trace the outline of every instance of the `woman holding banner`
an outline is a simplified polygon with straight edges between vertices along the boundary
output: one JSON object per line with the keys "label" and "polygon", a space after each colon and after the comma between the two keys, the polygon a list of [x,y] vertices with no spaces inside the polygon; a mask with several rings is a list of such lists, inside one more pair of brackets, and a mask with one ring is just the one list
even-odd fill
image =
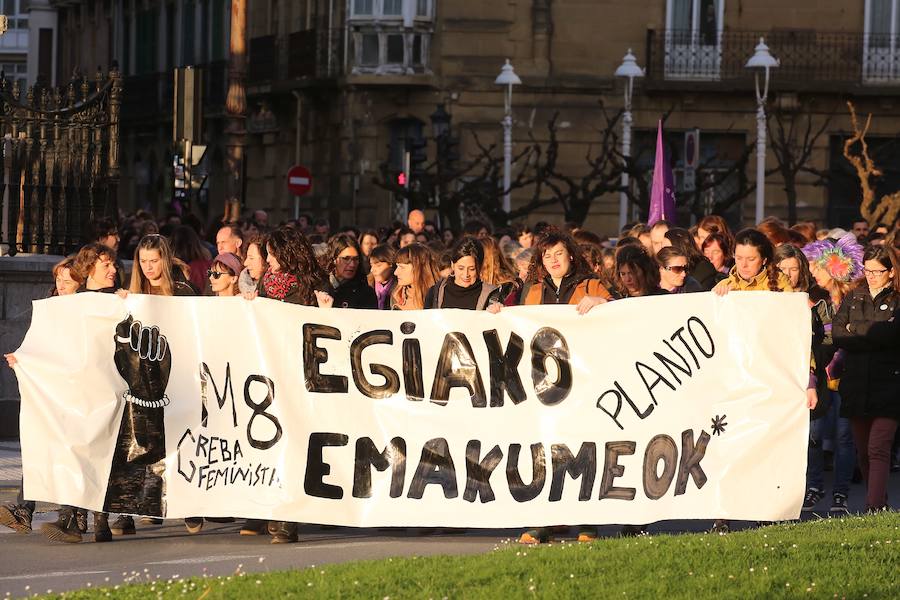
{"label": "woman holding banner", "polygon": [[482,245],[478,239],[471,237],[463,237],[456,244],[450,254],[451,260],[451,275],[432,286],[427,293],[425,300],[425,308],[453,308],[471,310],[485,310],[491,303],[499,302],[499,286],[482,281],[479,274],[483,272],[485,254]]}
{"label": "woman holding banner", "polygon": [[[266,239],[266,262],[268,267],[259,282],[258,296],[289,303],[310,306],[331,307],[333,298],[321,289],[327,284],[327,275],[316,258],[313,249],[306,237],[295,229],[288,227],[281,227],[270,233]],[[298,541],[298,523],[290,522],[271,522],[269,532],[273,534],[272,543],[292,543]],[[263,532],[262,521],[249,519],[241,529],[241,535],[257,535]],[[245,295],[245,298],[253,300],[253,295]]]}
{"label": "woman holding banner", "polygon": [[167,239],[159,234],[150,234],[143,237],[138,244],[135,250],[133,261],[138,268],[133,268],[129,289],[131,293],[160,295],[165,296],[195,296],[196,292],[190,284],[188,276],[189,270],[186,264],[176,258]]}
{"label": "woman holding banner", "polygon": [[841,416],[849,418],[855,440],[860,468],[867,484],[866,506],[869,511],[888,509],[886,489],[889,474],[892,443],[900,418],[900,267],[895,251],[889,246],[868,246],[863,257],[865,282],[851,291],[842,303],[834,319],[832,332],[835,345],[845,351],[844,369],[839,386],[842,401]]}
{"label": "woman holding banner", "polygon": [[528,274],[528,279],[521,290],[520,305],[567,304],[575,305],[578,314],[585,314],[595,306],[606,302],[612,299],[610,292],[605,288],[589,266],[576,242],[570,235],[557,231],[550,231],[538,240],[533,247],[534,252]]}
{"label": "woman holding banner", "polygon": [[[534,254],[528,273],[528,278],[522,289],[520,305],[575,304],[578,313],[584,315],[594,307],[609,301],[613,298],[591,269],[578,245],[570,235],[557,231],[549,231],[538,240],[533,247]],[[541,527],[525,531],[519,538],[519,543],[529,545],[550,542],[550,527]],[[578,536],[578,541],[590,541],[597,538],[596,528],[581,527]],[[501,311],[501,303],[493,303],[488,310],[494,313]]]}
{"label": "woman holding banner", "polygon": [[232,253],[228,252],[217,255],[213,260],[209,270],[207,272],[210,289],[215,296],[222,297],[231,297],[239,295],[239,277],[242,270],[242,265],[239,257]]}
{"label": "woman holding banner", "polygon": [[427,247],[421,244],[413,243],[402,248],[397,252],[395,272],[397,279],[397,284],[392,294],[392,309],[403,310],[415,310],[424,308],[427,292],[439,279],[439,271],[432,251]]}
{"label": "woman holding banner", "polygon": [[[737,233],[735,237],[735,250],[734,254],[735,264],[727,278],[719,282],[712,291],[722,297],[732,291],[755,291],[792,292],[793,289],[787,276],[779,270],[775,257],[775,248],[763,233],[755,229],[747,228]],[[717,519],[713,526],[713,531],[721,533],[729,531],[730,527],[727,520]],[[816,389],[807,389],[807,405],[810,410],[814,409],[817,403]]]}
{"label": "woman holding banner", "polygon": [[[82,534],[87,531],[87,517],[86,510],[71,506],[62,506],[58,511],[57,521],[42,525],[42,531],[50,540],[76,543],[82,541]],[[31,531],[32,519],[35,509],[35,501],[25,501],[22,492],[23,485],[20,483],[16,504],[0,506],[0,523],[20,533],[27,533]],[[75,257],[70,257],[56,264],[53,269],[55,284],[50,296],[62,296],[76,293],[83,285],[84,280],[75,269]],[[98,521],[98,513],[95,513],[95,542],[109,541],[104,533],[109,531],[106,515],[102,515]],[[14,368],[17,363],[15,355],[11,353],[5,355],[9,367]],[[107,248],[104,257],[109,260],[111,250]],[[114,266],[112,271],[113,277],[116,273]],[[98,275],[98,280],[103,278]],[[114,264],[114,252],[112,260]]]}

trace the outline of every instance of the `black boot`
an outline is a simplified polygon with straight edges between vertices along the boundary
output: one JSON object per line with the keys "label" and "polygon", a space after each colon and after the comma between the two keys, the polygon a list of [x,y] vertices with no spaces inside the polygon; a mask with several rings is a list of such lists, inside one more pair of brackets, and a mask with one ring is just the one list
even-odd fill
{"label": "black boot", "polygon": [[294,543],[298,541],[298,524],[294,522],[280,522],[278,530],[272,538],[271,543],[275,544],[286,543]]}
{"label": "black boot", "polygon": [[58,520],[52,523],[45,523],[41,528],[42,533],[51,540],[60,542],[71,543],[77,543],[82,541],[82,536],[77,526],[75,516],[75,509],[72,507],[61,507],[58,512]]}
{"label": "black boot", "polygon": [[93,513],[94,519],[94,542],[108,542],[112,540],[112,533],[108,521],[108,513],[95,512]]}
{"label": "black boot", "polygon": [[32,510],[23,504],[18,504],[14,505],[10,504],[0,506],[0,524],[10,528],[19,533],[30,533],[32,529]]}

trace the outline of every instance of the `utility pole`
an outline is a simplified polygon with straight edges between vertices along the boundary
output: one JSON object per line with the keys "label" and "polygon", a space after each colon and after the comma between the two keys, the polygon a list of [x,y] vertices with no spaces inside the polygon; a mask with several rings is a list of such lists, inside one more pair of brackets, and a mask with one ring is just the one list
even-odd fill
{"label": "utility pole", "polygon": [[239,219],[243,198],[244,149],[246,137],[246,114],[247,110],[246,93],[247,49],[247,0],[231,0],[231,19],[228,76],[228,91],[226,101],[226,126],[225,131],[227,152],[226,159],[225,213],[224,220],[227,222]]}

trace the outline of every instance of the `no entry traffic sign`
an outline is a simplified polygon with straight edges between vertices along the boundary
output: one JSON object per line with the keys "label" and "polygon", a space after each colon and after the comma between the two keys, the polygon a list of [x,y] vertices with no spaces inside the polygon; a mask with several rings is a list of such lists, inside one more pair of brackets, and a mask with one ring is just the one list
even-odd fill
{"label": "no entry traffic sign", "polygon": [[288,188],[290,193],[296,196],[301,196],[307,194],[310,190],[312,186],[312,179],[310,171],[305,167],[301,165],[296,165],[289,170],[287,175],[288,181]]}

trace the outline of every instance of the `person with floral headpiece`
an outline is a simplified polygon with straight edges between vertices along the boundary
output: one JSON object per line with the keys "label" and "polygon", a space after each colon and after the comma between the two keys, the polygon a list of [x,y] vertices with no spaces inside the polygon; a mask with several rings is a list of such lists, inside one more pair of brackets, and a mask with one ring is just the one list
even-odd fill
{"label": "person with floral headpiece", "polygon": [[900,265],[895,251],[892,247],[870,245],[864,250],[863,261],[865,282],[855,288],[846,296],[834,318],[832,332],[834,344],[847,352],[839,388],[842,400],[841,416],[849,418],[855,441],[860,469],[867,484],[866,508],[871,511],[888,509],[887,493],[892,443],[900,421]]}
{"label": "person with floral headpiece", "polygon": [[854,283],[863,275],[863,249],[852,234],[847,234],[838,239],[828,238],[807,244],[802,250],[817,288],[825,291],[824,295],[810,295],[815,321],[821,328],[822,333],[813,348],[818,393],[825,411],[811,422],[807,475],[807,491],[802,510],[811,512],[824,496],[824,469],[823,442],[830,437],[835,440],[832,504],[829,512],[834,515],[847,513],[847,497],[855,463],[855,453],[849,419],[840,417],[841,398],[837,390],[842,351],[836,351],[832,339],[832,323],[834,316]]}

